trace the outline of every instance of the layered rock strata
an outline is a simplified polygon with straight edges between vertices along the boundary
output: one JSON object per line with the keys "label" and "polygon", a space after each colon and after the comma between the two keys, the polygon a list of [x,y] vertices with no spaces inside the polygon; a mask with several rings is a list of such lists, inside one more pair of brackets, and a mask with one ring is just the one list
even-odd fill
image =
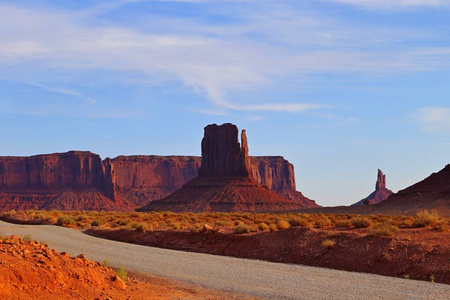
{"label": "layered rock strata", "polygon": [[[0,210],[23,209],[101,210],[113,210],[124,211],[131,210],[167,196],[179,189],[188,182],[198,176],[202,161],[202,157],[192,156],[119,156],[113,159],[107,158],[102,161],[99,155],[84,151],[69,151],[71,152],[40,155],[28,157],[0,157]],[[301,203],[305,207],[318,207],[315,203],[296,191],[295,179],[293,165],[280,156],[254,157],[243,156],[240,147],[233,157],[227,158],[229,162],[224,163],[234,165],[237,172],[247,172],[258,182],[279,194],[292,201]],[[211,160],[205,162],[204,172],[209,172],[220,167]],[[247,166],[243,169],[236,168],[242,161]],[[240,143],[247,144],[245,135]],[[217,143],[213,139],[207,143]]]}
{"label": "layered rock strata", "polygon": [[[303,206],[300,202],[286,199],[255,180],[252,176],[252,167],[250,159],[245,131],[241,133],[241,144],[238,140],[238,128],[234,125],[228,123],[220,126],[214,124],[205,127],[204,137],[202,141],[202,165],[199,171],[199,176],[190,181],[179,190],[172,194],[160,200],[154,201],[139,209],[139,211],[166,210],[178,212],[190,211],[194,212],[209,211],[220,211],[224,212],[239,211],[279,211],[299,208]],[[255,166],[253,172],[259,171],[259,167]],[[267,178],[264,173],[262,178]]]}

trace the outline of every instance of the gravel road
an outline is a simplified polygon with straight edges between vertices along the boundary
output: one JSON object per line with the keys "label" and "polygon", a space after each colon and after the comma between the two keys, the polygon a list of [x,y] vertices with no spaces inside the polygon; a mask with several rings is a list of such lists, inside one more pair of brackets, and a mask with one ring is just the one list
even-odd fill
{"label": "gravel road", "polygon": [[86,235],[77,230],[47,225],[15,225],[0,221],[0,235],[16,235],[23,236],[30,233],[33,239],[47,243],[51,247],[61,252],[66,251],[72,255],[85,254],[88,259],[102,262],[108,258],[110,266],[123,267],[130,271],[143,274],[150,274],[196,284],[215,289],[231,292],[241,293],[253,296],[272,299],[450,299],[450,285],[438,284],[369,274],[340,271],[330,269],[268,262],[162,249],[106,240]]}

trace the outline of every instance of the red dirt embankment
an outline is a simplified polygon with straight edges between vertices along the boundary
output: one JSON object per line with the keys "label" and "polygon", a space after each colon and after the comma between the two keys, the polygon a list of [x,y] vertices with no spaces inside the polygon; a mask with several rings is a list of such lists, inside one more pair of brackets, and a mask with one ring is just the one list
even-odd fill
{"label": "red dirt embankment", "polygon": [[[209,231],[202,233],[167,231],[141,232],[133,230],[90,229],[86,232],[94,235],[114,240],[164,248],[237,257],[324,267],[342,270],[362,272],[429,281],[433,279],[436,282],[450,284],[450,233],[434,231],[427,229],[402,229],[393,237],[382,237],[368,236],[365,229],[357,229],[341,231],[332,231],[294,227],[282,231],[240,235]],[[334,240],[335,245],[328,249],[321,244],[326,239]]]}
{"label": "red dirt embankment", "polygon": [[82,255],[75,257],[49,249],[47,246],[34,241],[30,242],[22,240],[19,236],[12,236],[0,240],[0,299],[100,299],[230,299],[230,296],[220,292],[201,290],[197,287],[192,287],[165,279],[130,276],[125,283],[118,278],[113,270],[103,266],[99,263],[88,260]]}

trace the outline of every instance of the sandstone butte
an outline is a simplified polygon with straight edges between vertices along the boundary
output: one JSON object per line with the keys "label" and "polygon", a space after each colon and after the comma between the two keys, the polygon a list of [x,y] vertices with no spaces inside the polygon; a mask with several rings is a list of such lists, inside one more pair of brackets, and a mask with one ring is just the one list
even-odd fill
{"label": "sandstone butte", "polygon": [[[227,212],[238,211],[281,211],[302,208],[306,204],[312,207],[315,203],[294,193],[292,199],[287,199],[276,193],[256,180],[263,177],[267,178],[265,165],[267,165],[264,160],[260,160],[257,168],[253,167],[248,151],[247,139],[245,129],[241,134],[241,143],[239,143],[239,131],[235,125],[227,123],[219,126],[215,124],[206,126],[201,144],[202,152],[201,166],[198,172],[199,176],[189,181],[179,190],[160,200],[154,201],[138,209],[138,211],[149,211],[168,210],[176,212],[183,212],[188,211],[192,212],[213,211]],[[281,184],[286,187],[294,185],[293,181],[286,181]]]}
{"label": "sandstone butte", "polygon": [[377,179],[375,187],[375,191],[373,192],[367,197],[361,200],[354,204],[352,205],[370,205],[379,203],[387,199],[393,192],[390,190],[386,188],[386,177],[380,169],[378,169],[378,172]]}
{"label": "sandstone butte", "polygon": [[[13,209],[40,209],[79,210],[102,210],[131,211],[152,201],[163,198],[179,189],[185,184],[198,175],[202,158],[194,156],[120,156],[113,159],[107,158],[102,161],[99,155],[85,151],[69,151],[71,152],[40,155],[28,157],[0,157],[0,211],[7,211]],[[316,203],[303,196],[300,192],[296,191],[296,186],[293,165],[280,156],[264,156],[260,157],[250,157],[250,174],[258,182],[293,202],[298,203],[303,207],[319,207]]]}

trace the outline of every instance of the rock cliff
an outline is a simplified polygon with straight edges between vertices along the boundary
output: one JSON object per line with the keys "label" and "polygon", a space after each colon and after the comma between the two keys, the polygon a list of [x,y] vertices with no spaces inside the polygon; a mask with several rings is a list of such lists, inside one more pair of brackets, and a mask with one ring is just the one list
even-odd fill
{"label": "rock cliff", "polygon": [[[69,151],[71,152],[40,155],[28,157],[0,157],[0,210],[21,209],[37,209],[120,210],[133,210],[155,200],[163,198],[179,189],[185,184],[199,175],[199,170],[202,164],[202,158],[194,156],[119,156],[113,159],[107,158],[102,161],[99,155],[83,151]],[[222,175],[237,172],[242,175],[249,174],[258,182],[288,199],[302,204],[306,207],[317,207],[315,203],[296,191],[293,165],[282,157],[248,157],[248,149],[245,132],[239,146],[234,148],[234,156],[224,160],[219,164],[210,159],[205,161],[204,173],[219,168]],[[205,144],[210,143],[215,150],[207,154],[210,158],[220,153],[221,144],[213,139],[205,139]],[[225,136],[232,136],[233,141],[237,141],[237,129],[225,132]],[[233,166],[225,171],[220,166]],[[235,167],[242,163],[245,167]],[[212,127],[207,132],[216,130]]]}
{"label": "rock cliff", "polygon": [[[234,125],[228,123],[220,126],[215,124],[205,127],[204,137],[202,141],[202,165],[199,171],[199,176],[186,183],[181,189],[160,200],[154,201],[137,210],[141,211],[166,210],[178,212],[189,211],[195,212],[208,211],[220,211],[224,212],[239,211],[267,211],[296,209],[305,206],[299,201],[286,199],[260,183],[253,178],[259,175],[259,181],[263,178],[272,184],[272,171],[265,164],[264,160],[257,160],[262,164],[252,167],[250,158],[248,154],[248,148],[245,130],[241,135],[241,144],[238,140],[238,128]],[[282,191],[285,187],[285,180],[276,180]],[[311,205],[316,204],[308,199]]]}
{"label": "rock cliff", "polygon": [[123,199],[116,201],[112,186],[107,184],[104,165],[99,155],[90,152],[76,151],[71,151],[66,153],[59,153],[26,157],[0,157],[0,204],[1,210],[18,209],[63,209],[122,210],[130,209],[134,206]]}
{"label": "rock cliff", "polygon": [[373,192],[367,197],[361,200],[354,204],[352,205],[367,205],[376,204],[381,202],[387,199],[393,192],[390,190],[386,188],[386,177],[380,169],[378,169],[378,172],[377,179],[375,187],[375,191]]}
{"label": "rock cliff", "polygon": [[249,176],[251,171],[250,160],[248,153],[248,148],[245,130],[242,131],[241,138],[241,145],[238,141],[238,127],[229,123],[219,126],[215,124],[206,126],[204,130],[204,136],[201,143],[202,153],[202,160],[201,167],[199,170],[199,176],[203,177],[212,176],[219,177],[238,176],[245,177]]}

